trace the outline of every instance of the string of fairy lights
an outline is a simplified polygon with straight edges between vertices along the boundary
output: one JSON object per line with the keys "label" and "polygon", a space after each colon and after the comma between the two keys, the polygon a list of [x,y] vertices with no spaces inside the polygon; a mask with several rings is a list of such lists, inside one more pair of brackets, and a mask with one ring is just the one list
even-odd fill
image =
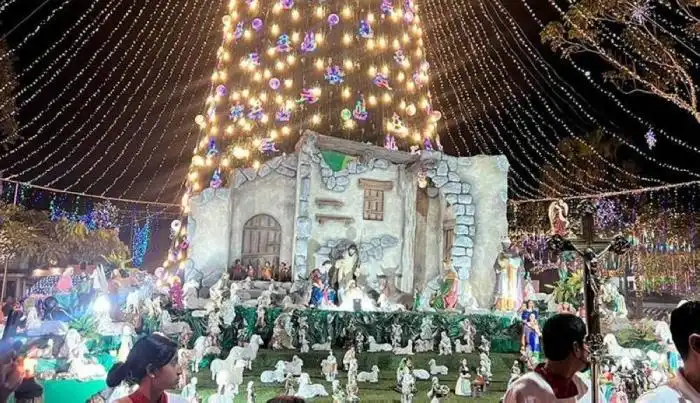
{"label": "string of fairy lights", "polygon": [[[137,82],[136,78],[145,66],[141,54],[147,54],[157,48],[162,49],[159,41],[166,38],[162,35],[166,29],[167,23],[177,12],[170,7],[171,0],[161,11],[145,38],[141,40],[141,35],[147,30],[154,14],[150,14],[148,19],[126,51],[122,53],[119,62],[115,63],[106,78],[98,74],[117,51],[118,47],[128,36],[121,37],[116,45],[102,61],[93,76],[88,79],[88,84],[99,76],[103,83],[88,97],[89,101],[95,98],[101,99],[100,105],[93,108],[88,118],[66,138],[61,140],[59,145],[43,158],[30,167],[12,176],[19,177],[34,169],[41,169],[41,174],[45,174],[67,160],[66,155],[47,168],[45,164],[55,155],[59,154],[60,150],[74,138],[80,135],[78,146],[89,137],[82,130],[96,117],[102,117],[99,123],[93,126],[90,135],[103,123],[107,123],[104,117],[108,112],[101,113],[102,107],[111,101],[107,111],[111,111],[119,105],[126,105],[120,97],[132,88],[132,84]],[[68,109],[66,106],[76,101],[83,90],[89,87],[84,86],[73,96],[69,102],[64,104],[54,118],[39,128],[39,132],[48,127],[63,112]],[[60,133],[77,119],[81,111],[91,104],[87,102],[81,105],[77,113],[73,113],[55,133]],[[51,145],[50,141],[43,143],[31,151],[20,161],[24,162],[29,160],[43,149]],[[148,75],[141,75],[137,88],[141,88],[146,84]],[[138,49],[130,58],[127,66],[120,68],[122,63],[126,61],[131,52],[138,44]],[[116,83],[111,83],[110,78],[117,72],[122,72]],[[157,63],[157,59],[152,59],[146,71],[152,70]],[[132,20],[131,29],[138,26],[139,16]],[[101,90],[109,85],[112,89],[105,95],[101,95]],[[131,74],[122,74],[129,71],[134,64],[138,64],[136,71]],[[163,24],[162,16],[166,22],[157,30],[155,25],[159,23]],[[134,91],[129,99],[133,99],[138,92]],[[112,96],[117,89],[121,90],[117,96]],[[168,33],[174,32],[171,25]],[[150,45],[144,53],[146,43]],[[162,10],[170,10],[166,15]],[[155,39],[151,37],[157,32]],[[122,84],[123,80],[127,80],[126,84]],[[36,175],[31,181],[37,180]],[[139,15],[143,14],[143,7]],[[101,48],[105,48],[107,41]],[[73,146],[72,151],[78,148]],[[115,143],[119,139],[113,139]]]}
{"label": "string of fairy lights", "polygon": [[[15,47],[11,49],[5,54],[0,56],[0,61],[15,55],[16,51],[25,45],[40,32],[41,29],[49,25],[50,25],[51,21],[73,0],[64,0],[55,8],[41,21],[35,26],[33,30],[26,34],[22,39]],[[13,31],[17,26],[16,26],[9,31]]]}
{"label": "string of fairy lights", "polygon": [[[29,146],[33,140],[37,139],[48,127],[65,113],[69,105],[73,105],[89,87],[90,83],[97,77],[97,72],[101,71],[128,36],[140,21],[140,17],[146,12],[143,7],[133,19],[125,35],[112,45],[111,40],[118,32],[121,27],[128,18],[122,18],[98,50],[94,52],[84,65],[83,69],[71,79],[57,95],[38,113],[31,118],[28,122],[19,127],[16,133],[20,133],[33,125],[45,114],[54,112],[53,118],[36,129],[34,133],[17,146],[4,153],[3,158],[10,156]],[[91,68],[93,63],[101,56],[102,51],[109,47],[112,51],[101,59],[94,74],[84,82],[80,82],[80,88],[67,102],[63,102],[57,111],[52,111],[52,106],[62,98],[74,84],[79,82],[83,75]],[[102,86],[107,86],[108,80],[102,80],[103,84],[97,91],[93,91],[87,101],[83,100],[83,105],[88,105],[94,99],[99,97]],[[39,151],[35,149],[14,163],[20,165],[29,161]],[[45,147],[58,137],[60,130],[41,143]],[[123,17],[129,17],[133,8],[128,8]],[[127,50],[130,51],[138,42],[134,40]],[[150,19],[142,26],[141,34],[149,24]],[[110,72],[114,73],[119,65],[114,66]],[[73,114],[73,119],[77,118],[77,114]],[[112,78],[108,73],[107,77]]]}
{"label": "string of fairy lights", "polygon": [[[560,76],[550,74],[554,69],[535,51],[532,44],[523,33],[515,21],[501,2],[488,3],[498,8],[499,13],[506,19],[510,28],[507,32],[515,36],[517,41],[525,48],[524,53],[533,57],[540,67],[530,71],[546,72],[549,83],[555,86],[564,93],[563,100],[569,101],[576,105],[574,109],[580,111],[597,126],[601,126],[597,119],[588,113],[589,109],[580,104],[578,100],[584,98],[571,87],[565,88],[566,83]],[[604,132],[612,137],[621,144],[630,149],[646,160],[661,168],[697,177],[697,172],[658,160],[646,151],[630,142],[614,130],[604,129]],[[649,123],[629,110],[624,104],[611,93],[603,88],[597,83],[571,59],[566,60],[598,90],[609,98],[629,116],[635,119],[644,127],[650,127]],[[524,4],[540,28],[544,27],[543,23],[536,17],[527,3],[523,0]],[[684,145],[679,140],[671,136],[665,136],[677,144]],[[688,145],[686,148],[693,150],[695,148]]]}
{"label": "string of fairy lights", "polygon": [[[583,111],[584,115],[596,125],[600,127],[600,123],[583,108],[569,92],[555,80],[552,76],[548,74],[548,82],[556,86],[565,93],[567,99],[572,101],[574,106]],[[649,156],[643,151],[628,142],[622,137],[617,134],[614,130],[608,130],[604,128],[604,132],[610,135],[622,144],[636,151],[646,159],[653,162],[658,163],[655,159]],[[659,181],[653,178],[644,178],[637,175],[630,175],[626,172],[624,172],[617,168],[614,168],[620,173],[631,176],[635,179],[642,180],[654,183],[659,183]],[[519,41],[527,46],[522,37],[518,37],[518,30],[513,26],[513,22],[511,19],[511,30],[503,30],[515,35],[518,41]],[[696,174],[690,170],[669,166],[674,171],[687,173],[695,176]],[[536,71],[542,71],[549,72],[549,66],[542,62],[542,58],[538,58],[541,69]],[[488,10],[484,9],[485,14],[496,27],[496,23],[492,18]],[[538,96],[540,97],[541,91],[533,91]],[[613,176],[613,180],[618,182],[617,177]],[[632,185],[628,182],[625,186],[629,187]],[[554,92],[544,92],[544,94],[551,94]],[[516,52],[511,53],[517,58]]]}
{"label": "string of fairy lights", "polygon": [[[490,105],[488,106],[491,108],[498,110],[490,96],[488,90],[485,86],[484,88],[480,88],[481,92],[485,92],[486,94],[486,98]],[[452,39],[451,43],[457,43],[462,42],[464,41],[454,39],[454,33],[457,29],[456,25],[455,27],[450,27],[446,30],[451,33],[453,39]],[[526,167],[530,175],[533,180],[539,183],[541,183],[536,176],[529,167]],[[510,150],[512,155],[513,153],[514,155],[513,161],[514,160],[524,166],[524,165],[517,156],[517,155]],[[468,94],[469,92],[463,85],[459,92],[464,94]],[[443,9],[439,9],[435,11],[437,15],[445,15]],[[507,148],[509,147],[507,142],[503,141],[503,137],[502,136],[498,136]],[[474,76],[476,76],[469,71],[467,72],[467,76],[468,78]],[[467,51],[464,47],[461,52],[458,52],[463,55]],[[505,131],[507,130],[501,121],[499,123],[504,130]],[[452,80],[459,82],[461,86],[462,85],[464,84],[464,81],[458,80]],[[452,54],[452,60],[455,60],[453,56],[457,53],[453,51]],[[534,166],[534,162],[533,163],[531,159],[530,158],[531,166]],[[499,130],[496,131],[497,135],[501,134]],[[483,70],[484,69],[483,65],[478,66]],[[495,82],[498,80],[492,79],[491,82]],[[496,125],[492,122],[492,126],[496,127]],[[477,61],[481,61],[480,60],[477,56]],[[524,154],[528,157],[525,158],[529,158],[528,154]],[[505,109],[507,114],[507,108],[502,108]],[[487,107],[481,106],[485,109]],[[470,67],[466,66],[468,70],[468,68]],[[460,10],[460,12],[464,12],[462,11]],[[464,26],[463,24],[462,27]],[[438,30],[441,31],[443,30]],[[471,41],[470,44],[471,46]]]}
{"label": "string of fairy lights", "polygon": [[[615,94],[596,81],[593,75],[587,70],[583,68],[572,58],[566,58],[565,61],[581,74],[581,75],[591,86],[611,100],[617,108],[621,110],[628,116],[640,123],[640,126],[645,127],[657,134],[683,148],[696,153],[700,153],[700,148],[696,147],[689,143],[674,136],[660,128],[656,127],[643,117],[630,110],[624,102]],[[533,20],[540,28],[544,28],[545,24],[535,13],[529,3],[529,0],[521,0],[521,2]],[[655,163],[664,168],[693,175],[697,174],[693,171],[680,168],[662,161],[655,161]],[[648,155],[638,147],[634,150],[641,155],[644,155],[646,159],[652,161]],[[513,19],[509,14],[508,16],[511,21],[511,26],[520,31],[520,29]],[[494,2],[506,15],[507,11],[501,2]],[[562,9],[554,7],[560,14],[563,18],[564,13]],[[628,142],[624,139],[619,138],[618,140]],[[628,147],[634,147],[630,143]]]}
{"label": "string of fairy lights", "polygon": [[[175,106],[169,107],[173,93],[162,109],[163,112],[167,110],[171,113],[163,127],[170,127],[178,111],[182,111],[182,106],[191,84],[196,82],[194,75],[203,60],[207,63],[212,59],[207,60],[203,57],[205,54],[205,49],[209,49],[209,41],[213,32],[217,25],[215,16],[220,14],[218,8],[211,8],[215,12],[204,14],[203,26],[209,23],[207,30],[199,29],[193,43],[201,43],[197,56],[195,57],[191,67],[187,68],[194,53],[190,51],[184,63],[185,68],[180,70],[176,83],[180,83],[175,88],[185,87],[182,90]],[[157,167],[150,176],[139,198],[143,198],[146,190],[150,188],[153,181],[159,174],[160,170],[163,166],[166,156],[170,154],[172,144],[177,143],[179,136],[182,131],[181,128],[185,120],[185,114],[180,113],[182,123],[176,126],[176,133],[167,133],[172,135],[166,143],[165,151],[161,153],[161,159]],[[164,140],[167,131],[160,130],[160,135],[154,144],[145,161],[138,163],[148,167],[151,160],[157,153],[158,147]],[[130,182],[120,195],[123,196],[135,185],[138,175],[133,175]],[[162,112],[156,122],[144,137],[149,138],[153,135],[156,128],[162,117]],[[186,139],[180,148],[180,154],[187,148],[188,141]],[[192,95],[190,96],[189,103],[193,103],[195,96],[199,95],[196,91],[192,91]],[[190,74],[182,82],[183,74],[187,70]],[[102,193],[104,194],[108,193],[109,189]],[[112,187],[118,182],[114,181]]]}
{"label": "string of fairy lights", "polygon": [[[166,66],[170,66],[165,83],[157,87],[149,87],[142,99],[149,101],[149,107],[146,111],[144,118],[135,130],[131,130],[132,134],[130,138],[115,157],[111,157],[112,161],[107,167],[102,169],[102,173],[87,186],[86,191],[90,192],[96,183],[101,183],[117,162],[122,160],[132,141],[137,138],[142,139],[136,152],[130,151],[131,157],[125,166],[120,166],[121,173],[115,176],[102,194],[108,193],[121,178],[126,174],[133,164],[136,158],[140,157],[147,140],[151,137],[152,130],[145,134],[141,133],[148,119],[154,113],[154,109],[157,105],[160,110],[151,130],[155,129],[167,108],[172,97],[172,91],[168,101],[161,105],[158,101],[169,84],[170,80],[174,75],[175,71],[180,71],[175,83],[180,83],[180,79],[187,64],[181,62],[185,52],[173,52],[172,48],[178,48],[183,38],[183,30],[179,30],[175,41],[152,82],[158,82]],[[144,103],[139,102],[136,111],[131,111],[131,118],[123,126],[123,130],[117,135],[117,139],[125,134]],[[112,142],[107,148],[106,152],[97,159],[83,175],[87,177],[106,155],[110,155],[110,149],[117,142]],[[198,10],[195,21],[199,20],[204,8],[196,1],[193,8]],[[186,42],[191,41],[194,31],[190,30],[186,38]],[[151,90],[158,88],[158,92],[153,98],[149,97]],[[107,130],[108,133],[121,116],[121,113]],[[174,54],[178,54],[173,63],[170,59]],[[203,30],[207,25],[200,24],[199,31]],[[74,187],[81,182],[77,181],[69,189]],[[100,142],[96,142],[92,149],[96,148]],[[174,25],[179,26],[178,21]],[[157,53],[156,58],[160,59]],[[124,112],[128,108],[123,108]],[[146,80],[149,78],[147,73]]]}
{"label": "string of fairy lights", "polygon": [[[102,27],[121,2],[121,0],[111,0],[94,18],[90,15],[95,8],[100,4],[99,0],[90,3],[90,7],[82,14],[78,18],[63,34],[40,55],[24,67],[21,71],[17,72],[17,79],[21,80],[31,71],[42,62],[55,50],[66,41],[66,40],[80,25],[86,18],[91,18],[90,23],[81,30],[74,41],[56,56],[52,56],[52,61],[39,76],[29,83],[21,88],[16,94],[11,94],[6,101],[0,104],[0,108],[4,107],[8,102],[13,102],[31,89],[49,73],[58,74],[64,70],[68,63],[64,63],[61,67],[55,68],[56,64],[65,59],[71,60],[82,48]],[[10,83],[6,83],[0,88],[0,92],[4,91],[9,87]],[[102,20],[103,14],[108,16]],[[74,53],[70,56],[69,57],[69,53]]]}
{"label": "string of fairy lights", "polygon": [[[464,82],[453,77],[448,77],[447,80],[452,89],[451,93],[454,94],[459,106],[461,97],[466,97],[465,101],[472,116],[476,116],[477,127],[475,131],[473,127],[470,134],[476,136],[476,142],[477,146],[481,152],[489,152],[489,146],[484,137],[485,135],[491,143],[490,131],[496,132],[500,138],[499,128],[494,124],[485,108],[483,102],[481,105],[482,109],[481,113],[476,109],[475,104],[469,96],[470,92],[466,90]],[[426,13],[428,22],[434,27],[433,31],[437,34],[437,39],[433,44],[432,48],[437,49],[437,58],[440,62],[441,66],[440,72],[447,75],[454,64],[448,65],[442,61],[444,52],[452,52],[451,48],[454,38],[451,37],[449,41],[443,33],[448,31],[452,36],[452,31],[449,28],[444,30],[438,24],[436,16],[441,14],[437,12],[436,7],[426,7]],[[519,173],[520,169],[512,169],[511,191],[520,197],[524,194],[529,197],[535,197],[537,190],[529,183],[522,180]],[[472,75],[470,71],[466,71],[466,80],[471,85]],[[485,128],[484,120],[489,122],[493,130],[491,131]],[[459,120],[468,120],[461,116]],[[520,160],[514,160],[521,165]],[[484,116],[484,119],[480,119],[479,116]],[[457,83],[458,89],[453,83]],[[529,189],[523,191],[523,187]],[[488,93],[484,95],[489,97]],[[443,21],[450,21],[446,19]]]}
{"label": "string of fairy lights", "polygon": [[[239,2],[223,23],[226,52],[218,51],[218,60],[227,66],[215,68],[202,131],[186,129],[193,116],[178,112],[196,102],[204,90],[198,79],[204,61],[213,54],[211,32],[220,22],[212,17],[226,2],[209,0],[169,1],[150,14],[118,0],[109,0],[105,6],[93,1],[37,58],[24,66],[18,75],[22,80],[42,65],[38,77],[23,83],[7,102],[17,102],[20,109],[37,110],[18,126],[25,140],[1,154],[0,158],[14,157],[9,177],[52,186],[125,196],[136,191],[140,200],[148,194],[159,200],[173,188],[168,186],[178,171],[177,161],[194,146],[197,151],[185,185],[192,193],[212,184],[209,176],[216,172],[225,179],[235,166],[258,166],[268,155],[265,147],[280,147],[302,128],[339,128],[343,137],[373,140],[369,132],[396,127],[397,142],[405,149],[427,138],[437,148],[431,102],[446,115],[441,133],[449,148],[459,155],[506,153],[511,163],[510,187],[513,198],[522,199],[622,191],[642,185],[663,183],[658,179],[630,172],[598,152],[580,133],[595,126],[640,157],[661,168],[696,178],[700,173],[655,158],[652,153],[633,144],[596,116],[595,110],[545,62],[500,1],[451,4],[445,0],[433,0],[410,11],[416,16],[405,32],[387,34],[376,29],[386,20],[402,23],[406,9],[395,1],[384,1],[370,13],[357,4],[336,7],[328,2],[307,11],[298,4],[287,9],[284,0],[271,2],[269,12],[261,1]],[[10,49],[12,55],[48,28],[70,1],[63,1]],[[258,43],[261,62],[270,57],[272,65],[249,67],[256,61],[231,58],[231,44],[239,42],[248,46]],[[617,96],[598,83],[585,70],[568,60],[596,88],[644,127],[652,127],[644,118],[633,113]],[[229,107],[239,101],[246,107],[244,117],[231,126],[228,110],[211,119],[209,112],[219,98]],[[76,64],[85,66],[41,108],[35,107],[57,80]],[[313,77],[337,66],[345,72],[344,82],[327,92],[324,80]],[[418,87],[412,73],[427,81],[412,103],[381,85],[408,90],[409,85]],[[556,146],[567,137],[587,150],[588,156],[573,160]],[[293,120],[270,130],[258,130],[274,121],[277,113],[266,106],[289,106]],[[80,55],[107,26],[112,27],[106,40],[89,58]],[[279,39],[286,34],[290,48],[313,45],[315,50],[291,55],[279,51]],[[377,82],[372,93],[358,94],[360,70]],[[669,142],[698,153],[699,149],[655,127],[654,132]],[[315,54],[335,41],[334,34],[339,33],[339,59]],[[249,101],[261,102],[266,115],[257,120],[248,117]],[[395,69],[396,42],[409,60],[410,69]],[[341,116],[322,99],[335,96],[348,103]],[[426,60],[423,41],[430,43],[431,81],[419,63]],[[360,102],[358,117],[379,115],[380,124],[366,123],[354,115],[353,103]],[[427,125],[415,131],[411,117],[416,117],[428,109]],[[661,28],[674,32],[681,27],[655,13]],[[600,165],[618,174],[598,177],[586,169]],[[364,37],[357,22],[362,16],[375,37]],[[401,121],[393,121],[392,112],[371,112],[386,104],[396,110]],[[357,46],[376,57],[374,61],[351,53]],[[313,26],[316,38],[307,39],[302,24]],[[520,0],[537,23],[543,25],[525,0]],[[259,34],[253,25],[253,13],[263,22]],[[318,72],[296,73],[301,66],[316,67]],[[604,32],[611,44],[620,44],[614,33]],[[287,93],[287,74],[297,94]],[[279,79],[279,91],[269,87],[272,78]],[[309,117],[304,121],[295,120],[298,111]],[[217,95],[221,85],[226,86],[227,96]],[[416,106],[419,113],[407,114],[408,106]],[[431,28],[428,37],[423,34],[424,22]],[[216,150],[212,151],[211,138],[217,137]],[[168,49],[158,48],[161,43],[172,44]]]}

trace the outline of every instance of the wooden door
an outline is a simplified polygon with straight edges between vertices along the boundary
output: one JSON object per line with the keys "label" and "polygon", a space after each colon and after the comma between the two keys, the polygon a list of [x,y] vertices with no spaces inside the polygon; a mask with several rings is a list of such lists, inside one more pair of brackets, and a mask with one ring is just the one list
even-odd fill
{"label": "wooden door", "polygon": [[251,218],[243,227],[241,257],[241,261],[244,266],[251,265],[256,268],[263,266],[265,262],[270,262],[273,267],[278,267],[280,262],[281,227],[276,219],[268,215],[261,214]]}

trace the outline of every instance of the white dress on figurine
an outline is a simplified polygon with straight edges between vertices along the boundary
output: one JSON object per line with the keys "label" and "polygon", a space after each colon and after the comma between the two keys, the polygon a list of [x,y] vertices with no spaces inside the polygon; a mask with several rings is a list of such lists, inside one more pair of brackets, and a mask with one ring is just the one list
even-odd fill
{"label": "white dress on figurine", "polygon": [[471,384],[471,377],[469,369],[466,360],[463,360],[460,369],[459,377],[456,383],[455,388],[455,395],[460,396],[464,396],[469,397],[472,395]]}

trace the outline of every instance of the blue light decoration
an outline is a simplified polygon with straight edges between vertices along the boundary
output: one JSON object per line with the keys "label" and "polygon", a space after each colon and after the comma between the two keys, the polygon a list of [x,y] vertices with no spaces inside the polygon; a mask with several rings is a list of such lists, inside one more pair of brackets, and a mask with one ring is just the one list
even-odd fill
{"label": "blue light decoration", "polygon": [[85,213],[81,215],[79,205],[80,199],[76,199],[73,211],[69,211],[61,206],[68,205],[68,198],[64,195],[60,195],[52,198],[49,205],[49,216],[52,221],[57,221],[64,219],[74,222],[82,222],[89,230],[104,229],[119,229],[119,211],[116,206],[108,201],[95,203],[94,206],[91,201],[85,203]]}
{"label": "blue light decoration", "polygon": [[142,265],[150,243],[152,233],[151,228],[151,219],[149,215],[146,220],[143,226],[140,226],[137,220],[134,220],[132,242],[132,255],[133,259],[132,262],[135,267],[141,267]]}

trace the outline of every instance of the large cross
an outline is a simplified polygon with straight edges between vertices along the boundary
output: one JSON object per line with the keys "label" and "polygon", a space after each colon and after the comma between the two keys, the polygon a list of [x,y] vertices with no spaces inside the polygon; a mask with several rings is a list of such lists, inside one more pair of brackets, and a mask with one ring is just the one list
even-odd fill
{"label": "large cross", "polygon": [[581,217],[581,238],[571,239],[565,238],[560,235],[554,235],[548,241],[549,248],[556,252],[571,251],[577,253],[584,261],[584,302],[588,332],[586,341],[590,349],[589,356],[591,364],[592,403],[597,403],[601,402],[599,383],[600,373],[599,365],[604,349],[600,320],[600,298],[601,278],[598,263],[599,259],[609,252],[617,254],[624,254],[630,247],[629,241],[621,235],[617,235],[612,239],[600,239],[596,236],[594,226],[596,209],[594,204],[585,199],[579,206],[578,210]]}

